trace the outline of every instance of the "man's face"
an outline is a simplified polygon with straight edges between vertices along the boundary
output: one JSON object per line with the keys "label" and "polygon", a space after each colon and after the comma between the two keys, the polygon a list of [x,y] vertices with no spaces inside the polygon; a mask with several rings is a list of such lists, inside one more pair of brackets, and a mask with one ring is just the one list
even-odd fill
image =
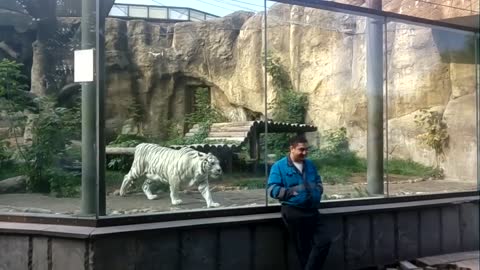
{"label": "man's face", "polygon": [[308,153],[308,145],[305,143],[299,143],[294,146],[290,146],[290,155],[293,161],[298,162],[302,162],[306,157]]}

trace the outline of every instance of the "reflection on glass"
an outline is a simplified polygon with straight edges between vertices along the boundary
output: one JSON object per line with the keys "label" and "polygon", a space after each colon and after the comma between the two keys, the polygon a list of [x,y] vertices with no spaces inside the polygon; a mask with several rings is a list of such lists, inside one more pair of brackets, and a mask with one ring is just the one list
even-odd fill
{"label": "reflection on glass", "polygon": [[82,158],[81,157],[81,85],[73,83],[74,67],[74,51],[80,49],[81,35],[80,18],[66,18],[62,16],[81,15],[81,9],[71,9],[60,1],[61,7],[40,5],[37,1],[26,1],[25,10],[14,2],[6,9],[19,11],[14,13],[0,8],[0,84],[0,212],[32,212],[46,214],[71,214],[78,213],[79,209]]}
{"label": "reflection on glass", "polygon": [[[254,12],[233,14],[234,18],[222,17],[229,14],[229,10],[221,11],[215,21],[205,21],[205,11],[215,14],[207,4],[203,9],[196,7],[199,11],[168,7],[169,18],[161,24],[147,21],[141,23],[110,19],[107,24],[107,79],[108,96],[106,100],[107,168],[107,215],[161,212],[222,207],[265,205],[265,173],[263,145],[260,138],[264,131],[261,122],[264,118],[262,47],[262,18],[261,7]],[[188,22],[177,22],[188,19],[192,20]],[[258,0],[258,7],[264,3]]]}
{"label": "reflection on glass", "polygon": [[[381,0],[383,11],[391,12],[404,15],[438,21],[442,21],[463,26],[474,27],[479,28],[478,17],[480,6],[478,5],[478,1],[460,1],[454,2],[442,0],[428,0],[408,1],[386,0]],[[362,0],[330,0],[333,2],[350,5],[364,7],[368,7],[368,1]],[[373,4],[378,1],[372,1]]]}
{"label": "reflection on glass", "polygon": [[206,16],[206,20],[212,20],[218,18],[216,16],[212,16],[207,14]]}
{"label": "reflection on glass", "polygon": [[169,8],[169,19],[176,20],[188,20],[188,10],[186,9],[175,9],[171,8],[170,10]]}
{"label": "reflection on glass", "polygon": [[[369,197],[366,188],[367,179],[366,152],[368,120],[367,116],[368,102],[366,94],[366,18],[359,16],[291,5],[275,4],[270,7],[268,18],[268,41],[267,64],[269,76],[269,103],[273,107],[270,116],[273,120],[292,123],[304,123],[314,126],[316,130],[309,130],[306,134],[310,144],[309,158],[315,163],[323,181],[326,200],[348,198]],[[281,159],[288,150],[286,138],[291,134],[272,131],[268,139],[269,152]],[[382,178],[375,180],[383,182]]]}
{"label": "reflection on glass", "polygon": [[161,19],[167,19],[167,9],[165,8],[163,8],[149,7],[149,16],[150,18]]}
{"label": "reflection on glass", "polygon": [[125,17],[129,16],[128,11],[128,6],[122,5],[114,5],[111,10],[109,14],[111,16],[116,16]]}
{"label": "reflection on glass", "polygon": [[146,7],[134,6],[130,6],[129,9],[129,15],[130,17],[147,18],[148,16],[148,8]]}
{"label": "reflection on glass", "polygon": [[190,20],[193,21],[204,21],[205,19],[205,13],[198,12],[193,10],[190,10]]}
{"label": "reflection on glass", "polygon": [[456,32],[395,22],[390,22],[387,27],[388,89],[388,120],[389,161],[388,172],[391,185],[391,195],[417,194],[471,190],[476,188],[477,146],[475,117],[476,113],[475,96],[476,89],[474,36],[467,33]]}

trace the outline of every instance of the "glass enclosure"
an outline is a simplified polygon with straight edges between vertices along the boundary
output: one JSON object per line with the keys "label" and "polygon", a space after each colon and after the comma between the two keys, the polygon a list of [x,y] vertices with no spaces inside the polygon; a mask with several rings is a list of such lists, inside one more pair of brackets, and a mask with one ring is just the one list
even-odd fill
{"label": "glass enclosure", "polygon": [[[323,201],[455,192],[477,190],[478,122],[478,33],[337,9],[307,7],[263,0],[225,1],[201,0],[202,6],[149,6],[104,1],[105,31],[97,31],[104,26],[93,1],[63,0],[40,6],[35,1],[3,0],[0,4],[0,213],[33,213],[82,216],[113,216],[276,205],[277,201],[266,197],[266,183],[271,165],[288,154],[288,138],[298,134],[305,135],[309,141],[309,157],[316,165],[324,185]],[[383,2],[383,10],[445,22],[479,14],[468,0],[451,7],[441,1],[415,1],[416,6],[393,0]],[[333,1],[366,7],[365,1]],[[436,5],[430,10],[424,5]]]}

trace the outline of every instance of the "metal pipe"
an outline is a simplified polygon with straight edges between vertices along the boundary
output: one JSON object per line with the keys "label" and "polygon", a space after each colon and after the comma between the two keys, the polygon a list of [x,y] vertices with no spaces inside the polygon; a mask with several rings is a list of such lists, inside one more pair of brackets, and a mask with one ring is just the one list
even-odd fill
{"label": "metal pipe", "polygon": [[[82,183],[81,206],[81,215],[95,215],[97,207],[96,176],[97,169],[96,164],[96,105],[95,82],[86,82],[82,84],[81,104],[82,110]],[[81,49],[93,49],[96,45],[96,37],[95,33],[96,29],[95,8],[96,10],[95,0],[82,0],[81,38]]]}
{"label": "metal pipe", "polygon": [[474,34],[473,39],[474,37],[475,65],[475,76],[476,84],[475,82],[476,87],[475,91],[476,99],[476,119],[475,123],[476,127],[476,132],[477,154],[476,167],[477,187],[477,191],[480,190],[480,180],[479,176],[480,170],[480,144],[479,146],[480,138],[480,128],[479,124],[480,116],[480,73],[480,56],[479,52],[480,48],[480,34]]}
{"label": "metal pipe", "polygon": [[267,62],[268,64],[267,55],[268,51],[267,40],[267,0],[264,0],[264,29],[263,33],[264,57],[264,109],[265,117],[264,126],[265,130],[264,135],[264,155],[265,177],[266,177],[265,184],[265,205],[268,206],[268,193],[267,186],[269,174],[268,173],[268,164],[267,160],[268,152],[267,142],[268,132],[268,102],[267,98],[268,98],[267,92],[268,88],[268,83]]}
{"label": "metal pipe", "polygon": [[96,73],[96,140],[97,149],[96,153],[96,196],[97,202],[96,217],[106,215],[106,197],[105,186],[106,152],[105,131],[105,52],[105,21],[107,13],[104,0],[96,0],[96,57],[95,61]]}
{"label": "metal pipe", "polygon": [[389,81],[388,74],[388,34],[387,30],[388,22],[387,18],[384,18],[384,57],[384,61],[385,93],[385,100],[384,104],[385,112],[385,125],[386,135],[384,136],[385,140],[385,169],[384,167],[385,172],[386,192],[386,196],[389,197],[390,196],[389,173],[389,169],[388,165],[389,159],[389,127],[388,123],[389,117],[388,104],[389,100],[388,97],[389,93],[388,86]]}
{"label": "metal pipe", "polygon": [[[367,29],[366,27],[367,37],[366,43],[367,51],[367,91],[368,109],[367,132],[367,190],[370,195],[383,195],[384,191],[383,180],[383,150],[384,146],[383,129],[383,30],[384,18],[367,18]],[[382,0],[368,0],[368,7],[378,10],[382,8]]]}

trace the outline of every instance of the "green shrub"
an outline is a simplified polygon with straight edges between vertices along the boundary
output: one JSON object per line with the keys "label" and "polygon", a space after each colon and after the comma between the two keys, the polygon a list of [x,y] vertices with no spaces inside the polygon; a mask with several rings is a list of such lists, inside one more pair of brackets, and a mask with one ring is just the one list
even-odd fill
{"label": "green shrub", "polygon": [[307,109],[308,107],[308,97],[303,93],[294,90],[288,73],[285,68],[281,63],[280,58],[275,57],[271,53],[267,54],[266,69],[267,73],[272,77],[272,81],[274,88],[276,91],[276,95],[269,107],[273,110],[272,117],[274,121],[293,123],[304,123]]}
{"label": "green shrub", "polygon": [[389,174],[393,174],[409,176],[415,176],[425,178],[433,177],[438,179],[443,178],[443,172],[440,168],[427,166],[421,164],[410,160],[393,159],[389,160],[387,168]]}
{"label": "green shrub", "polygon": [[1,165],[5,166],[4,164],[9,161],[12,155],[12,153],[9,146],[9,143],[5,141],[0,141],[0,168],[3,166]]}
{"label": "green shrub", "polygon": [[69,109],[54,106],[54,102],[49,98],[42,98],[39,100],[40,108],[40,112],[32,130],[33,139],[30,147],[25,147],[23,152],[25,160],[24,169],[26,174],[30,179],[27,185],[28,189],[33,192],[42,192],[47,193],[52,191],[51,182],[53,177],[57,175],[60,177],[67,177],[67,172],[52,171],[52,169],[60,166],[62,159],[66,157],[66,147],[70,144],[72,139],[77,136],[80,131],[80,112],[79,108],[73,108]]}
{"label": "green shrub", "polygon": [[209,88],[198,88],[195,92],[195,97],[194,112],[186,115],[185,120],[188,130],[198,124],[199,130],[195,135],[190,137],[184,137],[181,131],[177,127],[176,123],[169,123],[169,138],[166,144],[169,145],[184,145],[204,143],[209,134],[210,128],[213,123],[224,122],[228,120],[223,115],[220,110],[211,105]]}
{"label": "green shrub", "polygon": [[81,176],[77,174],[78,175],[62,170],[55,169],[49,170],[48,177],[49,177],[50,191],[51,194],[57,197],[78,197],[81,193]]}

